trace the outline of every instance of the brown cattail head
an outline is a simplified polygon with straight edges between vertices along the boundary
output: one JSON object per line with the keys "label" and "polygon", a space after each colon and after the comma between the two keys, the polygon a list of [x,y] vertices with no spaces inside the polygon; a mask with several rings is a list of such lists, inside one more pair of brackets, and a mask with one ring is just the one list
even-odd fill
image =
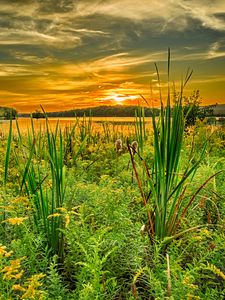
{"label": "brown cattail head", "polygon": [[132,149],[132,153],[135,154],[137,151],[138,145],[137,141],[133,141],[131,145]]}
{"label": "brown cattail head", "polygon": [[122,150],[122,140],[121,139],[117,139],[115,143],[115,146],[116,152],[121,152]]}

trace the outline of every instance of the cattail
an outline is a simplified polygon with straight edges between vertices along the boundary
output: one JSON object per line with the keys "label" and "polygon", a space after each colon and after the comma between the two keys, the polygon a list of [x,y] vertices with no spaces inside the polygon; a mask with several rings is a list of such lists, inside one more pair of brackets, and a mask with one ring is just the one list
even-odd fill
{"label": "cattail", "polygon": [[145,224],[143,225],[142,226],[140,230],[141,235],[143,236],[146,230],[146,225]]}
{"label": "cattail", "polygon": [[133,141],[131,145],[132,149],[133,156],[137,151],[138,145],[137,141]]}
{"label": "cattail", "polygon": [[121,139],[117,139],[115,143],[115,146],[116,152],[121,152],[122,150],[122,140]]}

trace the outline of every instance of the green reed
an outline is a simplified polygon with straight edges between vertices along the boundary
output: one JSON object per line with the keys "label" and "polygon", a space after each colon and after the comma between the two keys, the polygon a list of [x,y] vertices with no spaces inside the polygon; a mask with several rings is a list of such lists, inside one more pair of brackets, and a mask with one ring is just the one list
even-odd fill
{"label": "green reed", "polygon": [[84,140],[88,140],[86,141],[90,142],[92,135],[92,120],[91,111],[88,117],[87,116],[86,118],[85,113],[82,118],[77,118],[78,122],[77,124],[78,124],[80,139],[83,143]]}
{"label": "green reed", "polygon": [[61,211],[65,203],[67,182],[67,156],[69,152],[74,163],[79,156],[85,145],[86,138],[81,142],[83,136],[79,136],[76,132],[75,128],[77,124],[63,133],[58,122],[54,130],[51,130],[46,114],[46,126],[45,131],[35,130],[34,121],[31,117],[31,130],[29,130],[27,135],[21,135],[18,120],[16,120],[17,136],[17,142],[14,148],[12,141],[12,120],[10,123],[8,139],[6,150],[5,162],[4,181],[6,185],[9,169],[10,153],[14,153],[12,158],[15,160],[15,167],[17,169],[19,176],[20,193],[29,196],[32,206],[33,223],[37,232],[45,235],[47,244],[51,254],[57,254],[62,261],[64,254],[64,246],[62,229],[64,228],[64,222]]}
{"label": "green reed", "polygon": [[147,137],[145,119],[145,112],[143,107],[139,106],[137,110],[135,112],[135,130],[136,140],[138,143],[139,151],[142,155],[143,154],[144,142],[145,141]]}
{"label": "green reed", "polygon": [[[162,240],[166,237],[170,237],[174,235],[178,232],[180,225],[192,203],[193,203],[197,195],[206,184],[214,175],[204,182],[191,197],[187,200],[187,188],[194,176],[204,156],[204,146],[200,158],[191,157],[183,173],[180,166],[182,156],[181,152],[185,133],[185,121],[182,103],[184,89],[193,72],[188,71],[185,79],[181,86],[179,96],[173,107],[171,106],[170,95],[169,75],[170,69],[170,51],[168,58],[168,93],[166,106],[164,107],[160,89],[160,100],[161,104],[159,117],[157,121],[155,110],[153,110],[152,125],[153,123],[153,143],[154,147],[153,162],[152,168],[149,170],[145,161],[141,158],[142,163],[146,176],[146,183],[143,184],[135,162],[132,147],[128,145],[133,167],[138,183],[139,188],[142,196],[144,205],[147,209],[148,219],[148,231],[151,237]],[[160,75],[156,64],[156,69],[158,76],[159,87],[160,85]],[[148,192],[146,196],[146,189]]]}
{"label": "green reed", "polygon": [[10,153],[12,141],[12,119],[10,119],[9,133],[8,136],[6,151],[4,167],[4,184],[5,186],[7,181],[8,175],[9,165],[10,157]]}

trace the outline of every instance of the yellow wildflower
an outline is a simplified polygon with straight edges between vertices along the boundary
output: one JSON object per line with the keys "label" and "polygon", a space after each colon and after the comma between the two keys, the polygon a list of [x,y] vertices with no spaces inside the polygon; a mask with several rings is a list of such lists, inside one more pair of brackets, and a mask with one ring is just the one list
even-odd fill
{"label": "yellow wildflower", "polygon": [[23,223],[23,221],[27,219],[27,217],[17,217],[13,218],[10,218],[2,222],[7,222],[13,225],[19,225]]}
{"label": "yellow wildflower", "polygon": [[62,216],[61,215],[60,213],[54,213],[50,215],[49,214],[48,219],[50,218]]}
{"label": "yellow wildflower", "polygon": [[188,285],[190,281],[190,277],[189,276],[185,276],[185,277],[182,282],[183,284]]}
{"label": "yellow wildflower", "polygon": [[195,300],[200,300],[202,299],[198,296],[193,295],[189,293],[187,296],[187,300],[192,300],[197,299]]}
{"label": "yellow wildflower", "polygon": [[50,180],[47,182],[47,185],[51,190],[52,186],[52,180]]}
{"label": "yellow wildflower", "polygon": [[16,279],[20,279],[22,276],[24,272],[22,269],[19,273],[15,274],[14,278]]}
{"label": "yellow wildflower", "polygon": [[67,212],[66,208],[62,207],[58,207],[60,208],[55,208],[58,210],[62,212]]}
{"label": "yellow wildflower", "polygon": [[192,279],[190,276],[186,276],[183,280],[182,282],[183,284],[188,286],[188,287],[192,289],[196,289],[198,286],[191,283]]}
{"label": "yellow wildflower", "polygon": [[10,257],[13,253],[12,249],[11,251],[5,253],[5,257]]}
{"label": "yellow wildflower", "polygon": [[26,289],[19,284],[16,284],[12,286],[12,290],[15,290],[24,292]]}
{"label": "yellow wildflower", "polygon": [[198,288],[198,286],[193,284],[188,284],[189,288],[196,289]]}
{"label": "yellow wildflower", "polygon": [[37,290],[41,285],[42,287],[42,283],[39,282],[39,280],[46,276],[45,275],[41,273],[42,274],[38,274],[34,275],[27,280],[25,284],[25,285],[27,288],[25,292],[22,296],[21,299],[34,299],[35,297],[39,299],[41,299],[44,293],[43,291]]}
{"label": "yellow wildflower", "polygon": [[9,280],[13,278],[18,279],[20,279],[22,276],[24,271],[22,270],[23,271],[18,270],[21,268],[21,261],[25,258],[19,258],[21,259],[17,259],[10,261],[10,265],[3,268],[1,272],[4,273],[3,278],[7,280]]}
{"label": "yellow wildflower", "polygon": [[8,252],[5,250],[6,248],[7,247],[0,244],[0,257],[2,257]]}
{"label": "yellow wildflower", "polygon": [[202,240],[202,236],[197,235],[199,236],[194,236],[193,239],[201,241]]}
{"label": "yellow wildflower", "polygon": [[11,251],[7,252],[6,250],[6,246],[3,246],[1,243],[0,245],[0,258],[4,257],[2,256],[9,257],[10,257],[13,252],[14,251]]}
{"label": "yellow wildflower", "polygon": [[205,236],[210,236],[211,234],[211,232],[207,229],[203,229],[201,230],[201,234],[203,234]]}
{"label": "yellow wildflower", "polygon": [[20,196],[22,197],[18,197],[12,200],[11,199],[11,203],[16,204],[29,205],[29,203],[30,203],[28,198],[26,197],[24,197]]}
{"label": "yellow wildflower", "polygon": [[15,210],[15,207],[11,205],[6,205],[4,206],[0,206],[0,209],[2,209],[6,212],[11,212]]}
{"label": "yellow wildflower", "polygon": [[214,265],[212,264],[208,264],[207,268],[210,270],[216,275],[220,277],[224,280],[225,280],[225,274],[218,268]]}
{"label": "yellow wildflower", "polygon": [[70,223],[70,218],[69,214],[66,214],[65,217],[65,227],[69,227],[68,226]]}

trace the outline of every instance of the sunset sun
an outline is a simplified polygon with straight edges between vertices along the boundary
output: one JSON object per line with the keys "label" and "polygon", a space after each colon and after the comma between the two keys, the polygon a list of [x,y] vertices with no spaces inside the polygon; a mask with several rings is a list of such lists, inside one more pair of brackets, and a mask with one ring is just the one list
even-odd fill
{"label": "sunset sun", "polygon": [[124,101],[125,99],[126,101],[126,97],[124,95],[116,94],[117,95],[113,95],[112,98],[117,104],[121,104],[122,105]]}

